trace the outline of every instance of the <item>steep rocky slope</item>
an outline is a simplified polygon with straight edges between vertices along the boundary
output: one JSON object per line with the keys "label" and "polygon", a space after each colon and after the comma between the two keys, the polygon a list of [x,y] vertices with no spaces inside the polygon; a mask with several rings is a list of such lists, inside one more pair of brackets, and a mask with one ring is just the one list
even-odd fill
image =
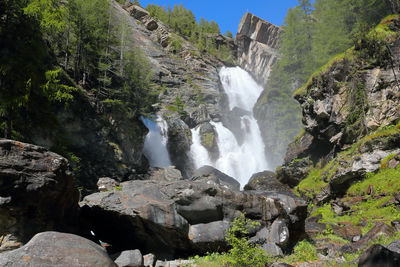
{"label": "steep rocky slope", "polygon": [[400,63],[399,16],[395,15],[387,18],[373,31],[360,37],[355,46],[342,55],[338,56],[316,73],[304,87],[295,92],[295,96],[302,108],[304,132],[289,145],[284,165],[277,170],[279,180],[292,186],[303,197],[309,201],[310,218],[306,222],[306,231],[311,239],[316,242],[317,250],[327,255],[326,261],[338,260],[347,261],[356,260],[359,255],[372,242],[380,242],[386,244],[400,236],[398,230],[399,208],[398,193],[400,189],[399,177],[400,127],[400,90],[398,78],[400,74]]}
{"label": "steep rocky slope", "polygon": [[[226,97],[219,80],[218,71],[225,64],[216,57],[200,51],[187,40],[177,35],[168,27],[161,22],[152,18],[146,10],[134,5],[129,5],[122,7],[114,2],[114,7],[120,19],[124,18],[128,23],[132,41],[132,46],[140,48],[150,61],[154,74],[153,82],[160,86],[159,104],[154,107],[154,113],[166,120],[168,125],[168,148],[172,161],[185,177],[190,177],[194,167],[188,154],[192,142],[190,129],[200,124],[205,124],[212,119],[218,121],[223,117],[227,110]],[[215,36],[221,42],[226,42],[233,48],[234,44],[226,38]],[[178,52],[172,44],[177,40],[183,45]]]}

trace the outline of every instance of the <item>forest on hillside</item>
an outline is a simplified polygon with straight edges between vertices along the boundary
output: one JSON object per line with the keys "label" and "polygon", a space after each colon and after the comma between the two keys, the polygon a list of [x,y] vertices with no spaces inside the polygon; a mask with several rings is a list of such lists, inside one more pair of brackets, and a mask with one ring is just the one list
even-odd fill
{"label": "forest on hillside", "polygon": [[74,96],[84,89],[92,97],[98,113],[119,112],[130,118],[139,116],[139,112],[145,112],[154,101],[154,96],[150,89],[151,68],[141,51],[128,46],[130,37],[125,20],[115,20],[110,0],[72,0],[68,1],[50,0],[13,0],[0,2],[0,128],[5,137],[29,141],[32,127],[41,127],[55,130],[60,126],[52,113],[61,106],[67,109],[69,104],[74,101]]}

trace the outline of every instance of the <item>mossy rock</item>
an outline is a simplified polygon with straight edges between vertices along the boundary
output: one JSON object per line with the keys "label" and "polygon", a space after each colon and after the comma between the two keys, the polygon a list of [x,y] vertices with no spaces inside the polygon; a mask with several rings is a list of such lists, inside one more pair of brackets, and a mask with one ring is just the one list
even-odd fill
{"label": "mossy rock", "polygon": [[219,156],[219,150],[217,142],[217,137],[218,139],[217,133],[215,130],[214,126],[212,126],[209,122],[205,122],[200,125],[200,134],[201,144],[206,148],[210,155],[212,159],[217,159]]}

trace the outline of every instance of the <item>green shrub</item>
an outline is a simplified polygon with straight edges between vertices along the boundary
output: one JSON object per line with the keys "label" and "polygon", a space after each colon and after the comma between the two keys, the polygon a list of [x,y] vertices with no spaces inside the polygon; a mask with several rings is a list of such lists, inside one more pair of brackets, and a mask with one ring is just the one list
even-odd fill
{"label": "green shrub", "polygon": [[231,247],[227,255],[227,260],[230,265],[239,267],[243,266],[264,266],[270,260],[268,256],[265,251],[255,245],[248,242],[248,237],[249,229],[256,227],[259,224],[257,223],[245,218],[244,214],[242,214],[234,220],[226,235],[226,240]]}
{"label": "green shrub", "polygon": [[303,262],[310,262],[318,259],[317,251],[315,246],[307,240],[304,240],[300,242],[295,246],[293,254],[292,254],[284,259],[284,262],[290,263]]}

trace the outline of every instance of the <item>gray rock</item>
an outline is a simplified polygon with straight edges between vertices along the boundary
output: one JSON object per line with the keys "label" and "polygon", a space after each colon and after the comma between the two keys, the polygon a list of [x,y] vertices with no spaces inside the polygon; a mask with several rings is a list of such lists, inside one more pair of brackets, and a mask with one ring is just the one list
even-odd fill
{"label": "gray rock", "polygon": [[160,261],[158,260],[155,265],[155,267],[175,267],[192,266],[194,262],[195,261],[189,260],[182,260],[164,261]]}
{"label": "gray rock", "polygon": [[261,250],[262,249],[270,256],[274,257],[279,256],[283,256],[283,254],[282,250],[279,246],[272,242],[267,242],[260,246]]}
{"label": "gray rock", "polygon": [[167,148],[172,162],[174,166],[181,171],[183,177],[190,177],[193,170],[193,164],[189,155],[190,147],[192,143],[191,137],[191,132],[189,128],[181,119],[176,116],[171,116],[166,119],[168,126],[168,139]]}
{"label": "gray rock", "polygon": [[312,239],[316,238],[317,236],[318,235],[322,233],[326,230],[326,224],[322,223],[319,222],[320,219],[322,219],[322,215],[318,215],[316,216],[307,218],[305,222],[305,231],[308,236]]}
{"label": "gray rock", "polygon": [[240,190],[240,184],[238,181],[231,177],[225,174],[211,166],[202,166],[202,167],[196,170],[193,175],[191,179],[192,181],[207,182],[211,181],[226,188],[231,190],[238,191]]}
{"label": "gray rock", "polygon": [[208,122],[203,122],[205,123],[200,124],[200,139],[201,143],[208,151],[211,157],[211,159],[215,160],[218,159],[219,155],[219,150],[217,142],[218,136],[217,131],[216,133],[215,127]]}
{"label": "gray rock", "polygon": [[386,248],[394,252],[399,253],[400,253],[400,240],[395,240],[397,241],[394,241],[387,246]]}
{"label": "gray rock", "polygon": [[257,173],[253,175],[252,176],[249,180],[248,184],[244,186],[244,190],[270,191],[281,192],[291,192],[289,187],[288,186],[283,184],[276,179],[276,174],[273,172],[269,171],[265,171],[263,172]]}
{"label": "gray rock", "polygon": [[117,267],[139,267],[143,266],[143,258],[141,252],[138,250],[127,250],[129,251],[124,251],[120,253],[114,262],[119,266]]}
{"label": "gray rock", "polygon": [[67,231],[76,231],[78,193],[73,184],[73,173],[66,159],[41,147],[10,140],[0,139],[0,195],[1,199],[0,226],[0,252],[18,247],[27,242],[37,233],[49,230],[61,229]]}
{"label": "gray rock", "polygon": [[201,252],[205,252],[209,251],[212,246],[216,250],[220,247],[225,247],[225,235],[227,230],[230,226],[230,223],[225,221],[218,221],[205,224],[199,224],[190,226],[189,231],[189,238],[196,246]]}
{"label": "gray rock", "polygon": [[103,192],[108,191],[110,191],[113,190],[116,186],[120,185],[118,184],[120,183],[111,178],[107,177],[101,177],[103,178],[99,178],[98,183],[97,181],[98,190]]}
{"label": "gray rock", "polygon": [[117,266],[109,257],[104,249],[100,246],[91,241],[76,235],[54,232],[44,232],[36,235],[24,246],[18,249],[0,254],[0,266],[17,267],[81,267],[85,266],[90,267],[96,267],[100,266],[109,267],[115,267]]}
{"label": "gray rock", "polygon": [[139,20],[141,20],[143,17],[148,16],[151,14],[146,10],[139,6],[135,5],[131,5],[125,9],[130,13],[130,15]]}
{"label": "gray rock", "polygon": [[359,240],[358,241],[348,245],[345,245],[339,249],[343,253],[353,253],[361,249],[365,249],[368,245],[372,241],[376,240],[378,237],[383,236],[391,236],[395,233],[395,229],[392,227],[384,223],[380,222],[376,223],[374,227],[369,231]]}
{"label": "gray rock", "polygon": [[150,168],[145,176],[145,179],[149,180],[158,181],[165,181],[165,182],[181,180],[183,178],[181,172],[173,166],[169,166],[169,167],[162,168],[154,167]]}
{"label": "gray rock", "polygon": [[279,37],[281,33],[281,29],[277,26],[265,21],[254,15],[247,12],[241,19],[238,29],[236,39],[238,46],[238,60],[241,67],[253,74],[262,85],[266,85],[271,69],[277,58],[278,54]]}
{"label": "gray rock", "polygon": [[144,24],[148,30],[153,31],[157,29],[158,28],[158,24],[154,19],[150,17],[147,17],[143,19],[142,20]]}
{"label": "gray rock", "polygon": [[277,169],[277,178],[281,183],[288,184],[288,185],[293,187],[297,185],[305,178],[306,178],[312,165],[312,162],[309,157],[305,157],[307,158],[295,159],[291,162],[283,164],[280,169]]}
{"label": "gray rock", "polygon": [[[111,244],[113,248],[138,249],[146,253],[154,253],[159,258],[174,258],[200,251],[216,251],[225,246],[223,235],[229,224],[243,212],[261,222],[261,228],[272,224],[278,217],[288,222],[288,226],[291,232],[290,242],[296,242],[297,238],[296,233],[302,230],[301,222],[306,216],[306,203],[296,196],[280,193],[259,193],[251,191],[241,192],[233,191],[215,183],[208,183],[201,181],[194,181],[180,180],[171,182],[149,181],[129,181],[121,184],[123,190],[117,191],[96,193],[86,197],[81,203],[81,209],[82,219],[88,222],[87,228],[94,231],[99,239]],[[284,227],[280,228],[277,220],[276,224],[277,240]],[[111,231],[109,225],[114,225],[115,230]]]}
{"label": "gray rock", "polygon": [[377,245],[373,245],[364,252],[361,256],[358,262],[358,266],[361,267],[373,267],[380,266],[391,267],[395,267],[400,266],[400,254],[390,250],[382,246],[383,245],[375,244]]}
{"label": "gray rock", "polygon": [[270,233],[268,240],[280,246],[283,246],[289,243],[289,230],[285,221],[281,219],[277,219],[272,223]]}
{"label": "gray rock", "polygon": [[147,267],[153,267],[155,265],[156,261],[156,256],[154,254],[148,253],[150,254],[147,254],[143,256],[144,266]]}

